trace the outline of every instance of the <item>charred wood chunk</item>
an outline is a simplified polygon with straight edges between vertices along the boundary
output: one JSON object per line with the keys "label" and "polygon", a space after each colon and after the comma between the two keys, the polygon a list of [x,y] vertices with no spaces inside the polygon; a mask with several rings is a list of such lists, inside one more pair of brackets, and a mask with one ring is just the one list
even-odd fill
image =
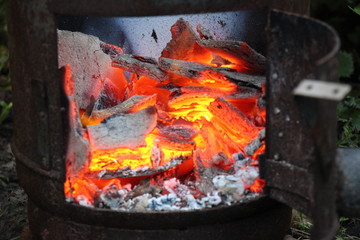
{"label": "charred wood chunk", "polygon": [[257,150],[264,144],[261,142],[259,137],[257,137],[251,141],[245,148],[245,150],[244,148],[246,154],[250,156],[254,154],[256,151]]}
{"label": "charred wood chunk", "polygon": [[244,71],[250,73],[264,74],[266,71],[266,58],[262,55],[253,49],[247,44],[243,42],[238,41],[222,40],[219,41],[210,39],[205,39],[198,42],[201,46],[222,57],[229,60],[234,63],[240,60],[239,64],[245,67]]}
{"label": "charred wood chunk", "polygon": [[[97,99],[94,102],[93,109],[92,107],[91,111],[98,110],[109,108],[117,105],[120,104],[121,100],[123,97],[123,91],[115,84],[110,79],[106,78],[103,84]],[[91,112],[87,112],[88,116],[91,116]]]}
{"label": "charred wood chunk", "polygon": [[160,136],[157,138],[159,142],[159,146],[163,149],[169,149],[177,151],[191,151],[193,150],[195,146],[195,142],[194,141],[179,139],[173,139],[165,137]]}
{"label": "charred wood chunk", "polygon": [[198,80],[206,78],[219,79],[223,79],[242,85],[256,88],[261,89],[262,84],[264,84],[266,79],[262,76],[254,76],[238,72],[232,69],[228,68],[215,67],[195,62],[185,61],[166,58],[160,58],[159,63],[159,67],[164,71],[185,77],[194,80]]}
{"label": "charred wood chunk", "polygon": [[146,179],[142,181],[137,185],[134,188],[126,197],[127,200],[130,199],[140,196],[147,193],[154,197],[160,194],[163,190],[163,189],[154,184],[151,184],[150,179]]}
{"label": "charred wood chunk", "polygon": [[69,111],[68,118],[69,128],[66,157],[67,168],[70,173],[75,173],[85,166],[86,162],[90,160],[90,148],[88,140],[82,137],[83,131],[82,125],[79,116],[79,109],[76,103],[75,98],[74,79],[73,79],[71,70],[69,65],[67,65],[63,68],[64,72],[64,84],[66,97],[69,105],[68,109]]}
{"label": "charred wood chunk", "polygon": [[231,166],[232,165],[232,161],[228,158],[226,154],[222,152],[220,152],[217,154],[212,156],[211,160],[211,164],[214,166],[221,167],[223,169],[225,169]]}
{"label": "charred wood chunk", "polygon": [[122,113],[135,112],[136,110],[140,110],[146,107],[150,106],[154,106],[156,101],[156,94],[155,94],[150,96],[140,95],[134,95],[128,99],[121,103],[113,107],[99,110],[94,110],[91,115],[92,120],[93,119],[104,119],[110,117],[110,116]]}
{"label": "charred wood chunk", "polygon": [[220,67],[224,65],[234,65],[235,67],[234,63],[233,63],[226,59],[218,55],[214,54],[213,53],[213,58],[211,62],[211,64],[215,64],[218,67]]}
{"label": "charred wood chunk", "polygon": [[213,122],[221,127],[221,128],[226,129],[226,132],[235,136],[239,136],[243,142],[248,142],[257,137],[258,135],[258,130],[256,126],[252,123],[249,120],[243,113],[234,106],[222,98],[218,98],[208,106],[208,110],[213,114]]}
{"label": "charred wood chunk", "polygon": [[156,107],[148,107],[135,113],[129,114],[123,114],[117,115],[107,119],[103,123],[96,125],[91,125],[87,126],[90,142],[93,148],[101,150],[119,148],[124,147],[132,149],[142,146],[146,146],[145,139],[146,135],[150,133],[154,129],[156,125],[157,118]]}
{"label": "charred wood chunk", "polygon": [[171,28],[172,39],[170,41],[166,46],[162,52],[161,57],[183,60],[187,60],[191,61],[195,56],[199,56],[209,54],[209,51],[206,50],[199,46],[200,45],[196,42],[200,40],[192,29],[189,23],[183,19],[181,17]]}
{"label": "charred wood chunk", "polygon": [[193,160],[195,165],[194,170],[197,181],[196,179],[198,190],[203,193],[208,193],[216,190],[215,185],[214,187],[213,181],[214,177],[221,174],[227,173],[228,171],[218,167],[210,166],[205,166],[202,158],[202,154],[200,149],[196,149],[193,157],[195,158]]}
{"label": "charred wood chunk", "polygon": [[200,39],[211,40],[215,39],[214,38],[213,36],[208,29],[207,29],[200,24],[199,23],[196,27],[196,29],[200,37]]}
{"label": "charred wood chunk", "polygon": [[114,57],[118,56],[119,55],[123,54],[123,50],[119,47],[109,44],[101,42],[100,45],[101,48],[103,52],[113,58]]}
{"label": "charred wood chunk", "polygon": [[194,137],[198,132],[193,128],[189,126],[183,125],[169,125],[171,126],[166,126],[159,129],[159,134],[167,138],[178,140],[192,140]]}
{"label": "charred wood chunk", "polygon": [[101,88],[102,83],[105,78],[114,79],[119,73],[119,69],[109,69],[109,65],[111,64],[111,60],[110,56],[104,53],[101,49],[102,42],[96,37],[77,32],[62,31],[58,29],[58,53],[59,67],[62,67],[68,64],[71,66],[75,90],[76,93],[75,98],[76,103],[80,109],[84,109],[89,105],[91,95],[96,99]]}
{"label": "charred wood chunk", "polygon": [[250,156],[254,154],[264,143],[261,141],[265,140],[265,135],[266,131],[264,127],[263,129],[259,131],[259,135],[255,138],[246,146],[244,150],[246,154]]}
{"label": "charred wood chunk", "polygon": [[156,60],[139,56],[127,54],[123,54],[112,58],[114,59],[112,65],[116,67],[119,67],[124,70],[135,73],[139,75],[148,77],[153,79],[159,82],[162,82],[168,80],[168,75],[159,68],[157,64]]}

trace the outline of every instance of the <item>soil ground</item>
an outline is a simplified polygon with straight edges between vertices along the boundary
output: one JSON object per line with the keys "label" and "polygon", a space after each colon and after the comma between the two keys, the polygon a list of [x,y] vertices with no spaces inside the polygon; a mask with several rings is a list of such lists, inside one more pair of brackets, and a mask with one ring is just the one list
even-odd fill
{"label": "soil ground", "polygon": [[27,197],[23,190],[19,186],[15,168],[15,159],[11,151],[10,141],[12,133],[12,124],[8,122],[0,126],[0,240],[12,240],[19,239],[22,231],[27,223],[26,208]]}

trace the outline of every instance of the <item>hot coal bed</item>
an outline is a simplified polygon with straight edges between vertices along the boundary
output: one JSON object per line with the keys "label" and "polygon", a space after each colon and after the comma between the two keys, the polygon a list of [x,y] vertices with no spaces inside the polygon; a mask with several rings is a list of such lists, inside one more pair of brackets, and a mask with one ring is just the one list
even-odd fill
{"label": "hot coal bed", "polygon": [[[265,27],[271,14],[275,30],[297,24],[297,17],[269,11],[267,2],[246,3],[242,1],[203,5],[195,2],[192,10],[181,3],[165,3],[137,1],[122,3],[109,0],[107,4],[101,4],[96,1],[35,1],[27,3],[13,0],[10,4],[11,60],[14,91],[15,116],[32,116],[24,119],[17,118],[13,149],[18,161],[17,166],[20,180],[29,196],[29,220],[33,239],[240,239],[282,239],[289,225],[291,213],[289,208],[267,197],[264,193],[264,184],[268,187],[266,193],[280,202],[288,203],[293,179],[280,186],[277,169],[297,175],[298,168],[308,163],[297,163],[299,148],[296,143],[280,148],[279,138],[294,142],[288,133],[296,129],[306,129],[301,114],[291,108],[293,102],[283,105],[279,99],[288,97],[290,90],[304,77],[302,72],[314,70],[306,65],[293,71],[300,74],[290,77],[290,71],[282,70],[281,56],[296,50],[283,45],[287,36],[273,34],[269,45],[266,39]],[[145,33],[133,30],[136,34],[126,34],[120,45],[92,35],[58,28],[62,19],[72,16],[131,16],[137,18],[116,18],[124,24],[152,15],[161,23],[167,14],[183,14],[169,17],[174,20],[159,28],[170,37],[165,39],[156,27],[149,28]],[[313,182],[309,181],[301,188],[295,190],[295,198],[289,205],[308,212],[314,198],[305,186],[312,188]],[[307,11],[307,4],[277,2],[274,6],[302,13]],[[315,58],[323,57],[331,48],[324,44],[324,48],[313,52]],[[307,148],[310,157],[313,148],[301,137],[299,143],[301,149]],[[221,13],[192,16],[185,13],[222,11]],[[284,164],[280,160],[287,156],[294,162]],[[285,26],[277,23],[283,18],[291,22]],[[207,26],[206,21],[215,21],[217,27]],[[327,33],[327,27],[319,26],[319,32]],[[200,24],[192,18],[209,19]],[[311,20],[303,19],[304,30]],[[259,155],[268,160],[259,164]],[[237,15],[238,19],[229,19],[228,15]],[[290,81],[284,82],[280,78],[288,76]],[[283,126],[291,126],[291,130],[283,131]],[[102,20],[94,17],[87,22]],[[239,28],[240,19],[245,28]],[[309,134],[304,130],[298,136]]]}
{"label": "hot coal bed", "polygon": [[[266,60],[264,56],[254,50],[247,43],[231,40],[215,40],[215,35],[199,23],[196,28],[198,33],[194,32],[189,22],[181,18],[171,27],[171,39],[162,51],[159,59],[123,53],[122,48],[105,43],[94,37],[77,32],[58,31],[60,67],[66,67],[64,86],[71,106],[69,142],[67,164],[67,180],[65,184],[65,194],[68,201],[91,207],[105,207],[117,210],[142,211],[151,210],[193,210],[231,204],[258,197],[264,185],[264,180],[259,178],[258,157],[265,150],[265,115],[264,92]],[[156,20],[144,18],[139,23],[143,22]],[[211,17],[218,20],[223,13]]]}

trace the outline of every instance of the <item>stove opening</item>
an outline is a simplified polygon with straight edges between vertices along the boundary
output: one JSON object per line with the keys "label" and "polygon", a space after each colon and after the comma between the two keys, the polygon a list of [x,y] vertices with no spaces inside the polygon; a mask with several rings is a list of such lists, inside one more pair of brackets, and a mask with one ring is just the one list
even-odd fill
{"label": "stove opening", "polygon": [[58,45],[59,67],[64,69],[64,88],[69,103],[68,116],[69,126],[66,162],[66,180],[64,187],[66,201],[84,206],[128,211],[194,210],[236,204],[258,197],[264,185],[264,180],[259,179],[258,158],[265,150],[265,83],[266,61],[258,38],[249,34],[251,27],[263,28],[263,24],[249,21],[256,11],[173,16],[125,18],[96,18],[59,16]]}

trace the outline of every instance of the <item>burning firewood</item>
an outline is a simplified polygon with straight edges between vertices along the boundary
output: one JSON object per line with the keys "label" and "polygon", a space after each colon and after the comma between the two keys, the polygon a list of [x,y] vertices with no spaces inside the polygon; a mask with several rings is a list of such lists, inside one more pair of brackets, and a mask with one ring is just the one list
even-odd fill
{"label": "burning firewood", "polygon": [[127,54],[124,54],[113,57],[113,61],[112,65],[116,67],[120,67],[120,68],[130,72],[136,73],[136,74],[148,77],[158,81],[158,82],[162,82],[168,80],[168,75],[159,68],[157,64],[156,60],[139,56]]}
{"label": "burning firewood", "polygon": [[218,67],[220,67],[224,65],[232,65],[236,66],[233,63],[226,59],[221,57],[221,56],[214,54],[214,56],[212,60],[211,59],[211,64],[215,64]]}
{"label": "burning firewood", "polygon": [[195,146],[195,142],[193,141],[186,140],[180,139],[175,139],[164,137],[160,137],[159,135],[158,139],[159,141],[159,145],[164,149],[179,151],[191,151],[193,150]]}
{"label": "burning firewood", "polygon": [[[186,21],[181,19],[171,28],[172,38],[163,51],[159,63],[154,59],[134,55],[124,54],[120,48],[100,42],[97,47],[102,56],[106,55],[107,63],[112,62],[113,69],[121,72],[124,79],[123,70],[131,72],[133,76],[119,85],[117,80],[101,75],[95,85],[82,79],[82,84],[90,84],[94,89],[88,92],[85,107],[70,109],[72,114],[77,121],[79,112],[90,120],[85,129],[77,122],[71,123],[70,143],[81,148],[69,148],[70,152],[69,158],[81,155],[83,163],[75,159],[75,165],[69,166],[70,171],[86,167],[82,176],[89,179],[118,182],[118,185],[114,185],[94,191],[93,197],[98,196],[105,206],[115,209],[160,210],[169,208],[194,209],[215,206],[221,203],[228,204],[240,200],[257,177],[256,166],[242,164],[241,159],[254,157],[254,161],[263,150],[260,128],[263,124],[257,124],[256,117],[264,118],[264,109],[259,109],[256,105],[263,92],[265,77],[257,75],[265,72],[265,58],[243,42],[231,41],[216,41],[211,33],[201,25],[197,26],[197,35]],[[70,184],[73,193],[80,192],[81,185]],[[78,54],[78,60],[85,66],[94,57],[82,62],[82,54]],[[124,189],[124,183],[138,187]],[[189,179],[190,184],[184,184],[183,179]],[[163,200],[174,201],[169,206]],[[148,182],[139,182],[144,179],[152,179]],[[82,138],[87,145],[77,141]],[[88,165],[83,162],[91,158]],[[248,171],[252,177],[247,177]]]}
{"label": "burning firewood", "polygon": [[212,87],[194,86],[185,86],[180,89],[182,94],[188,94],[199,93],[200,95],[203,94],[210,94],[210,95],[218,97],[229,94],[231,94],[235,91],[232,89],[223,89]]}
{"label": "burning firewood", "polygon": [[146,135],[150,133],[154,129],[156,125],[157,118],[156,107],[148,107],[144,109],[132,114],[125,114],[117,115],[105,120],[105,122],[97,125],[88,125],[87,128],[90,141],[91,145],[94,149],[111,149],[124,147],[132,149],[142,146],[146,145],[145,140]]}
{"label": "burning firewood", "polygon": [[200,39],[211,40],[215,39],[214,38],[213,36],[208,29],[207,29],[200,24],[199,23],[196,27],[196,29],[200,37]]}
{"label": "burning firewood", "polygon": [[105,43],[100,43],[100,46],[103,52],[106,54],[111,55],[109,56],[113,57],[123,54],[123,50],[119,47],[109,44]]}
{"label": "burning firewood", "polygon": [[260,131],[258,136],[249,143],[244,149],[246,154],[250,156],[251,155],[253,155],[256,151],[257,150],[263,145],[262,140],[266,139],[265,138],[265,128]]}
{"label": "burning firewood", "polygon": [[183,125],[171,125],[159,129],[160,135],[164,136],[168,138],[183,140],[191,140],[197,133],[197,131],[193,128],[189,126]]}
{"label": "burning firewood", "polygon": [[238,85],[252,86],[250,87],[260,88],[265,82],[265,77],[261,76],[253,76],[234,71],[233,69],[217,67],[215,67],[195,62],[185,61],[166,58],[159,58],[159,67],[163,70],[167,72],[183,76],[187,78],[196,80],[201,79],[208,79],[206,78],[215,79],[220,79],[222,78],[240,84]]}
{"label": "burning firewood", "polygon": [[219,152],[219,153],[213,156],[212,157],[211,162],[213,166],[217,166],[222,168],[225,169],[231,166],[232,164],[232,163],[225,153],[221,152]]}
{"label": "burning firewood", "polygon": [[126,197],[126,199],[131,199],[142,195],[147,193],[151,195],[152,196],[156,196],[160,194],[163,190],[163,189],[154,184],[151,184],[150,180],[149,179],[145,179],[142,181],[137,185],[134,188]]}
{"label": "burning firewood", "polygon": [[[122,98],[123,98],[123,92],[117,85],[113,83],[110,79],[106,78],[103,84],[97,99],[94,102],[93,106],[90,111],[87,109],[87,116],[91,116],[92,111],[97,110],[99,110],[109,108],[115,106],[120,103]],[[92,102],[91,100],[90,103]],[[91,108],[91,103],[90,106]]]}
{"label": "burning firewood", "polygon": [[[72,70],[76,95],[74,96],[76,103],[80,109],[85,109],[89,104],[92,95],[96,99],[99,93],[102,84],[105,79],[108,78],[112,80],[121,78],[122,73],[120,69],[108,68],[111,63],[111,58],[101,50],[101,46],[103,43],[96,37],[77,32],[74,32],[58,30],[58,52],[59,68],[69,64]],[[122,83],[118,81],[119,85],[126,84],[125,79],[121,79]]]}
{"label": "burning firewood", "polygon": [[211,192],[215,190],[215,187],[213,183],[213,178],[218,175],[226,173],[229,170],[225,170],[221,168],[209,166],[205,166],[202,158],[202,154],[200,149],[196,149],[194,155],[194,166],[195,164],[194,170],[198,185],[199,186],[197,186],[200,192],[206,193]]}
{"label": "burning firewood", "polygon": [[148,106],[154,106],[155,104],[156,98],[156,94],[150,96],[140,95],[134,95],[128,99],[121,103],[113,107],[100,110],[94,110],[91,115],[92,120],[93,119],[104,119],[113,115],[119,114],[122,113],[134,112],[135,110],[139,110],[144,108]]}
{"label": "burning firewood", "polygon": [[238,62],[246,68],[246,72],[260,74],[264,74],[266,70],[266,58],[262,55],[253,49],[247,44],[243,42],[238,41],[220,40],[205,39],[198,41],[201,46],[222,57],[229,60],[234,63]]}
{"label": "burning firewood", "polygon": [[181,18],[171,27],[172,38],[161,53],[161,57],[169,58],[174,59],[191,61],[198,56],[206,57],[207,56],[211,56],[211,52],[201,47],[197,42],[200,41],[196,34],[192,29],[189,23]]}
{"label": "burning firewood", "polygon": [[225,129],[227,133],[231,135],[240,137],[239,141],[246,143],[250,142],[253,139],[258,136],[258,131],[255,125],[249,121],[247,117],[239,110],[231,104],[222,98],[218,98],[208,106],[208,110],[214,115],[212,120],[214,124],[219,126],[220,128]]}
{"label": "burning firewood", "polygon": [[86,174],[86,177],[90,178],[109,179],[113,179],[120,178],[124,183],[131,182],[135,182],[155,175],[165,177],[173,177],[177,176],[180,177],[190,172],[193,168],[192,158],[180,157],[179,158],[171,160],[162,165],[155,167],[144,166],[134,169],[129,168],[131,167],[119,168],[116,170],[109,170],[105,169],[100,171],[91,171]]}
{"label": "burning firewood", "polygon": [[73,174],[80,170],[84,166],[87,161],[89,161],[90,151],[89,141],[82,136],[82,127],[79,116],[78,112],[78,107],[75,101],[74,82],[69,65],[67,65],[61,69],[64,71],[64,76],[65,88],[66,96],[69,103],[69,126],[68,143],[66,157],[67,163],[72,175]]}

